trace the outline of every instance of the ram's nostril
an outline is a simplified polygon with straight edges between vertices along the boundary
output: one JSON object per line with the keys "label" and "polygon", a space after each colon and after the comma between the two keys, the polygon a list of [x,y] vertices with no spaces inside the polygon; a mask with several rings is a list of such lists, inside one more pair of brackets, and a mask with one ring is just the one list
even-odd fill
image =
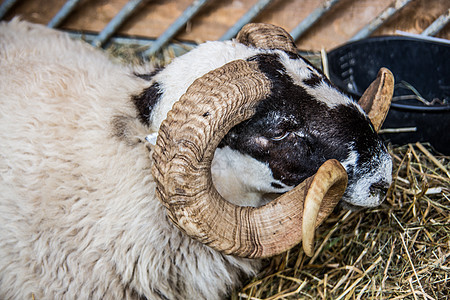
{"label": "ram's nostril", "polygon": [[383,200],[386,195],[389,187],[389,184],[385,182],[381,181],[371,185],[370,190],[371,194],[378,194]]}

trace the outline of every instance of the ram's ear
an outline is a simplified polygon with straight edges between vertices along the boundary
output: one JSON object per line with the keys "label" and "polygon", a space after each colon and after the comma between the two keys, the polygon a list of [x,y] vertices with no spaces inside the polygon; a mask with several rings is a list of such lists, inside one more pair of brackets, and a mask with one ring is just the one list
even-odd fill
{"label": "ram's ear", "polygon": [[377,132],[379,131],[387,115],[392,99],[394,88],[394,77],[390,70],[386,68],[381,68],[378,73],[377,77],[372,83],[366,90],[358,102],[358,103],[368,115],[374,127]]}

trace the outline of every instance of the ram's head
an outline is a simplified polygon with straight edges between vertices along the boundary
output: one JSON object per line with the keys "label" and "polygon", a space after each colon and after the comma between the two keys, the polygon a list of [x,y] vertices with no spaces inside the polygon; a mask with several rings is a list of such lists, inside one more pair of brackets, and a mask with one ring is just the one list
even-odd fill
{"label": "ram's head", "polygon": [[[326,158],[315,174],[272,201],[260,207],[246,207],[234,205],[223,199],[214,186],[211,174],[211,164],[216,149],[228,132],[238,124],[249,119],[254,115],[259,103],[273,92],[273,83],[261,69],[260,61],[249,59],[233,61],[208,73],[195,81],[167,115],[167,119],[161,124],[157,141],[153,154],[153,175],[157,183],[157,194],[167,209],[168,216],[176,226],[193,238],[223,253],[252,258],[269,257],[280,253],[289,249],[303,240],[303,247],[307,255],[312,255],[314,231],[332,211],[346,191],[348,179],[346,170],[338,160]],[[297,49],[291,37],[282,29],[276,26],[259,24],[249,24],[242,29],[237,38],[238,42],[255,48],[280,50],[296,58]],[[368,89],[359,102],[371,120],[374,130],[379,130],[389,107],[393,89],[393,76],[388,70],[382,69],[374,82]],[[374,196],[379,202],[382,195],[378,194]],[[358,175],[352,174],[351,181]]]}

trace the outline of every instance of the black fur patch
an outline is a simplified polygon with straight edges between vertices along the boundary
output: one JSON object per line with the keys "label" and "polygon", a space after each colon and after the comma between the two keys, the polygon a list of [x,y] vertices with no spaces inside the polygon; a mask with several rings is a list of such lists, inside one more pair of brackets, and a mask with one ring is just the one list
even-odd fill
{"label": "black fur patch", "polygon": [[289,58],[294,60],[296,59],[300,59],[301,57],[296,53],[288,51],[284,51],[288,56]]}
{"label": "black fur patch", "polygon": [[283,187],[283,186],[277,183],[273,182],[272,181],[271,186],[277,189],[282,189]]}
{"label": "black fur patch", "polygon": [[315,74],[312,74],[310,78],[303,80],[303,83],[313,88],[319,85],[320,85],[321,82],[323,82],[323,77],[321,77]]}
{"label": "black fur patch", "polygon": [[149,120],[150,114],[153,108],[160,98],[162,93],[159,85],[156,81],[155,83],[145,90],[139,95],[133,97],[132,99],[138,111],[138,115],[141,122],[149,126]]}
{"label": "black fur patch", "polygon": [[162,70],[164,69],[162,68],[156,68],[155,70],[149,73],[144,74],[140,74],[136,73],[134,75],[142,79],[149,81]]}

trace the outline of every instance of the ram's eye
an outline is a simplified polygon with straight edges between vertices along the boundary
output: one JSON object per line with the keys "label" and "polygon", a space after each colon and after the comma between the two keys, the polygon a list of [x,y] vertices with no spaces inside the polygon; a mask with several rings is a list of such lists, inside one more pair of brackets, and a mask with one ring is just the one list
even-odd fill
{"label": "ram's eye", "polygon": [[290,135],[290,132],[284,132],[284,133],[278,136],[277,136],[270,138],[271,140],[276,141],[280,141],[284,139]]}

